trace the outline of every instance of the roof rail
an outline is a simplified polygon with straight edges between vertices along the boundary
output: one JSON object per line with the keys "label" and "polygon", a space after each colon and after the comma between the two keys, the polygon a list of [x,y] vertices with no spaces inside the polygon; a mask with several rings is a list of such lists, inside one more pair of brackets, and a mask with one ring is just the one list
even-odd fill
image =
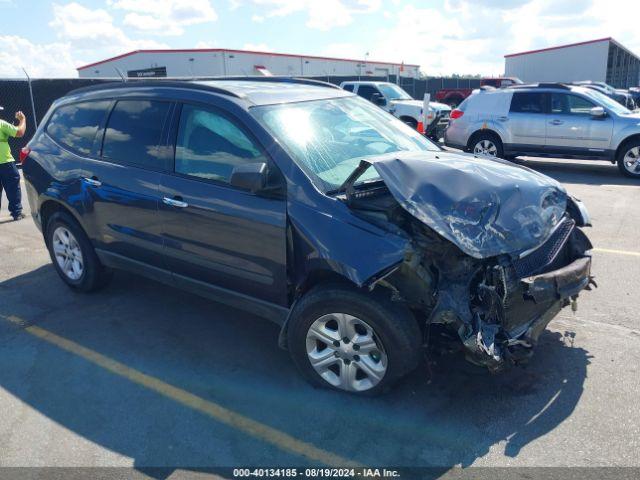
{"label": "roof rail", "polygon": [[511,85],[504,88],[509,89],[521,89],[542,88],[554,88],[559,89],[570,90],[570,86],[565,83],[557,82],[540,82],[542,83],[525,84]]}
{"label": "roof rail", "polygon": [[269,83],[290,83],[306,85],[321,86],[340,89],[339,86],[326,82],[318,80],[296,77],[280,77],[236,76],[228,77],[165,77],[153,79],[148,78],[142,79],[134,78],[129,78],[125,81],[115,82],[106,82],[79,88],[69,92],[69,94],[73,94],[110,89],[155,86],[161,85],[168,87],[183,87],[187,86],[194,89],[206,90],[238,98],[242,98],[242,96],[220,86],[208,85],[198,82],[211,81],[219,82],[230,81],[251,81]]}
{"label": "roof rail", "polygon": [[340,89],[340,87],[331,83],[319,80],[301,77],[273,76],[230,76],[225,77],[208,77],[207,80],[218,81],[253,81],[269,83],[291,83],[307,85],[323,86],[336,89]]}
{"label": "roof rail", "polygon": [[538,89],[539,88],[557,88],[561,89],[570,90],[570,88],[567,84],[559,82],[542,82],[537,84]]}
{"label": "roof rail", "polygon": [[114,89],[156,86],[170,87],[179,88],[187,86],[192,89],[203,90],[226,95],[238,98],[242,98],[241,96],[226,89],[192,81],[199,79],[179,80],[153,80],[145,79],[143,80],[131,79],[125,82],[106,82],[79,88],[70,91],[67,95]]}

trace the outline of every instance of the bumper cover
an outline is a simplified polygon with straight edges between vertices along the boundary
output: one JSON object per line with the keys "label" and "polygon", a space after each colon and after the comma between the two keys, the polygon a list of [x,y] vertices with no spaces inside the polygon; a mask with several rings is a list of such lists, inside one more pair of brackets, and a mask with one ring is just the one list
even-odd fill
{"label": "bumper cover", "polygon": [[531,277],[521,280],[525,287],[525,295],[527,295],[537,304],[576,296],[579,292],[587,287],[591,280],[590,272],[591,266],[591,257],[586,256],[575,260],[570,264],[564,267],[554,271]]}

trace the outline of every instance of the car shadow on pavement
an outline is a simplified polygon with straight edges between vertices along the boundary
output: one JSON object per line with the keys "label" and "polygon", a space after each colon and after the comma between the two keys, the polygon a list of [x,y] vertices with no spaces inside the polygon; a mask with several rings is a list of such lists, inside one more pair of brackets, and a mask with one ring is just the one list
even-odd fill
{"label": "car shadow on pavement", "polygon": [[[424,365],[384,397],[364,398],[311,387],[297,374],[286,353],[277,347],[278,327],[261,319],[135,276],[118,272],[109,286],[101,292],[87,295],[73,293],[58,279],[51,266],[46,266],[0,283],[0,316],[15,316],[151,376],[349,460],[373,466],[467,466],[487,455],[517,457],[524,448],[560,426],[572,413],[581,397],[590,357],[587,351],[572,345],[572,332],[548,331],[542,335],[536,355],[528,366],[493,375],[471,366],[457,355],[439,357],[429,372]],[[110,452],[102,460],[122,465],[132,461],[135,468],[156,467],[202,468],[216,466],[303,466],[314,462],[252,437],[37,338],[0,318],[0,388],[10,393],[18,405],[29,406],[53,422],[43,422],[55,431],[23,432],[22,422],[12,421],[13,429],[0,442],[0,464],[10,465],[34,444],[48,453],[40,462],[76,464],[101,456],[71,453],[61,432],[72,432]]]}
{"label": "car shadow on pavement", "polygon": [[616,165],[605,161],[581,161],[534,159],[529,159],[517,158],[514,163],[528,167],[553,178],[562,183],[567,184],[596,185],[611,185],[640,186],[640,180],[623,176]]}

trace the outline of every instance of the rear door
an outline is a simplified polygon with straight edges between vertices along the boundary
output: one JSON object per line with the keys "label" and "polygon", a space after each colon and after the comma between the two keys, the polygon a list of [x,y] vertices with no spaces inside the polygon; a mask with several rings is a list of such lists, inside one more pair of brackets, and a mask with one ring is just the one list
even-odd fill
{"label": "rear door", "polygon": [[497,121],[503,123],[505,127],[511,134],[511,141],[513,150],[523,150],[533,152],[543,150],[545,143],[546,129],[545,92],[524,92],[514,91],[508,116],[504,117],[498,117]]}
{"label": "rear door", "polygon": [[163,222],[162,228],[167,262],[178,283],[196,281],[241,293],[273,303],[287,305],[286,274],[286,203],[284,195],[265,197],[232,187],[229,182],[234,166],[249,163],[267,163],[272,176],[278,181],[279,173],[255,138],[247,131],[239,120],[224,110],[197,104],[184,104],[174,118],[175,140],[175,160],[173,172],[162,175],[160,195],[164,202],[159,205]]}
{"label": "rear door", "polygon": [[581,155],[603,155],[609,146],[613,129],[613,119],[609,116],[602,118],[593,118],[590,114],[590,110],[597,105],[587,98],[572,93],[554,92],[550,94],[550,111],[546,128],[546,139],[547,150],[551,153]]}
{"label": "rear door", "polygon": [[162,135],[173,106],[173,102],[142,99],[129,99],[116,101],[109,116],[101,141],[101,159],[93,161],[91,178],[85,179],[86,187],[90,194],[90,206],[92,220],[98,233],[96,246],[108,252],[164,269],[161,227],[158,210],[160,175],[171,166],[171,158],[163,144]]}

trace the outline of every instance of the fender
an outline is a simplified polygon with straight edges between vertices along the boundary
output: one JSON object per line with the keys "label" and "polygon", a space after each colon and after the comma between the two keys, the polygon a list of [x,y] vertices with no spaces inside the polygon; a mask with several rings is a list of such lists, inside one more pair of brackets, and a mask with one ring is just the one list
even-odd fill
{"label": "fender", "polygon": [[[338,209],[312,208],[302,203],[289,202],[288,211],[291,233],[291,246],[293,267],[291,271],[296,272],[296,277],[290,280],[298,288],[302,285],[305,279],[314,272],[321,270],[333,272],[349,280],[359,287],[365,286],[367,281],[382,271],[401,262],[410,247],[410,240],[400,234],[384,230],[358,217],[344,204],[338,200],[327,198],[328,201],[337,202]],[[341,215],[329,215],[325,212],[337,210]]]}
{"label": "fender", "polygon": [[628,140],[632,138],[640,138],[640,122],[635,123],[631,123],[629,124],[621,130],[615,133],[611,143],[611,148],[617,151],[618,148]]}

